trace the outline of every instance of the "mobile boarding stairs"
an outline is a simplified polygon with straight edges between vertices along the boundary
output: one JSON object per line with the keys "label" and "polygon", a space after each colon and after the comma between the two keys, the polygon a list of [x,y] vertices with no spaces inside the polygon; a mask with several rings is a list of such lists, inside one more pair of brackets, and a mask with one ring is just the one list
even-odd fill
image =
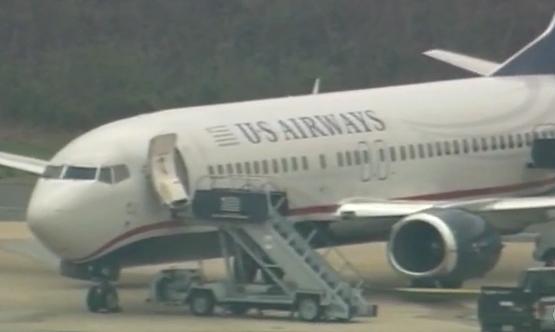
{"label": "mobile boarding stairs", "polygon": [[[252,308],[261,309],[285,310],[297,315],[301,320],[312,321],[323,319],[347,321],[356,316],[373,317],[377,315],[377,306],[369,304],[362,294],[361,283],[354,287],[345,281],[326,259],[310,246],[311,239],[316,235],[316,230],[306,238],[302,237],[292,222],[284,217],[288,207],[286,194],[264,185],[254,186],[245,179],[240,185],[232,185],[233,181],[221,181],[211,178],[203,188],[196,191],[192,203],[192,213],[199,222],[217,227],[219,231],[221,246],[228,278],[221,282],[209,283],[198,282],[198,276],[185,287],[179,299],[189,304],[193,313],[199,315],[211,315],[217,306],[223,307],[236,314],[242,314]],[[242,280],[237,275],[237,268],[240,264],[233,265],[232,256],[238,263],[245,259],[254,261],[264,276],[265,282],[261,284]],[[154,296],[160,298],[159,293],[155,291]]]}

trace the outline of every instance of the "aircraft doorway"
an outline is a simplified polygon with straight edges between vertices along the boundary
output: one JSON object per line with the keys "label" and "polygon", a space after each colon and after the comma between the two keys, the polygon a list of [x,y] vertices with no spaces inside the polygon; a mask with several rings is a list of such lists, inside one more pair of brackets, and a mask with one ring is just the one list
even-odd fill
{"label": "aircraft doorway", "polygon": [[182,155],[177,148],[177,134],[165,134],[154,137],[150,142],[149,149],[149,166],[152,184],[162,203],[173,209],[181,208],[189,202],[189,195],[188,191],[189,185],[187,168]]}

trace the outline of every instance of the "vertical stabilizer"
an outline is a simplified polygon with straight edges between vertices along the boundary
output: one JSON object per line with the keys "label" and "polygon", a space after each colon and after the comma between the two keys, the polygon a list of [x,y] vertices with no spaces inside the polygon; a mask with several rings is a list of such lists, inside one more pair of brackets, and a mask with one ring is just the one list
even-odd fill
{"label": "vertical stabilizer", "polygon": [[545,32],[535,40],[510,58],[496,69],[491,76],[504,76],[527,75],[555,74],[555,15],[549,26]]}

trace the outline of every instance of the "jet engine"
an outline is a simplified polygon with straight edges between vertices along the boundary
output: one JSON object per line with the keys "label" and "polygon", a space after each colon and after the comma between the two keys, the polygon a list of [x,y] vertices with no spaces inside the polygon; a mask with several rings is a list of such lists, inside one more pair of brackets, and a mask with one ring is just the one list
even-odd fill
{"label": "jet engine", "polygon": [[388,260],[396,270],[414,280],[428,280],[439,281],[443,287],[458,287],[464,281],[472,278],[481,277],[491,270],[498,261],[503,247],[500,235],[480,216],[459,209],[432,209],[408,216],[400,221],[393,227],[388,246]]}

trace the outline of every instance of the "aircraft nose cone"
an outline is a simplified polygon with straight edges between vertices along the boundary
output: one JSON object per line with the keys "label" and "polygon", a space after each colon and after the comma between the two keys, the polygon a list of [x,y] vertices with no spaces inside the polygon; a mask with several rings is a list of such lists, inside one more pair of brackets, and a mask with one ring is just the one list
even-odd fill
{"label": "aircraft nose cone", "polygon": [[63,255],[64,231],[61,227],[61,223],[64,216],[63,210],[57,209],[47,202],[43,202],[35,200],[31,200],[27,214],[27,223],[32,233],[50,250],[59,255]]}

